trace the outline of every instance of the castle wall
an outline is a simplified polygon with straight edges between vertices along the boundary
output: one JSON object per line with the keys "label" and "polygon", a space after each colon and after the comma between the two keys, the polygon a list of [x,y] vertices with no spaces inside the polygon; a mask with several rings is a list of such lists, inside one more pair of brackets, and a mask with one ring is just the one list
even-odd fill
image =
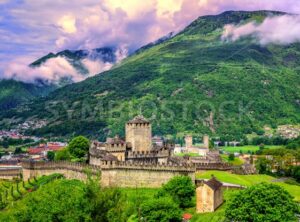
{"label": "castle wall", "polygon": [[67,179],[76,179],[81,180],[83,181],[87,179],[87,175],[89,174],[92,176],[96,176],[100,175],[101,171],[101,168],[96,166],[86,165],[88,164],[74,163],[62,161],[55,161],[53,162],[23,162],[22,165],[23,180],[28,180],[29,178],[36,177],[44,175],[50,175],[55,173],[59,173],[64,175]]}
{"label": "castle wall", "polygon": [[126,126],[126,142],[130,142],[132,146],[132,151],[150,151],[152,147],[152,133],[151,124],[147,123],[127,123]]}
{"label": "castle wall", "polygon": [[90,155],[89,158],[89,164],[91,165],[100,166],[101,164],[101,159],[95,156]]}
{"label": "castle wall", "polygon": [[16,178],[20,178],[22,171],[22,169],[20,168],[4,168],[0,169],[0,179],[5,179],[10,180]]}
{"label": "castle wall", "polygon": [[83,181],[87,179],[86,172],[90,172],[92,176],[101,176],[101,182],[102,186],[129,187],[159,187],[175,176],[182,175],[190,176],[194,182],[195,178],[195,169],[192,167],[179,166],[160,164],[162,165],[144,164],[133,164],[121,162],[114,163],[109,161],[110,162],[105,162],[100,166],[93,166],[84,164],[80,164],[64,162],[35,162],[23,163],[23,179],[26,180],[35,176],[49,175],[55,173],[61,173],[68,179],[77,179]]}
{"label": "castle wall", "polygon": [[102,173],[101,182],[102,186],[115,187],[144,187],[157,188],[168,182],[172,177],[180,175],[190,176],[194,181],[195,177],[194,172],[176,170],[176,169],[172,170],[168,168],[158,168],[140,169],[137,167],[133,167],[131,168],[122,168],[106,169],[102,169]]}

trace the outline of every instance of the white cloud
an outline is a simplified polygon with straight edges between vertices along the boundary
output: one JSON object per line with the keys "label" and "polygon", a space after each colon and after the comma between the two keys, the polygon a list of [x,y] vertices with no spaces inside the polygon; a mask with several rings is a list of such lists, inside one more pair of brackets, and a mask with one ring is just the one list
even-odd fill
{"label": "white cloud", "polygon": [[61,17],[58,21],[58,26],[64,31],[62,32],[69,33],[75,33],[77,31],[76,24],[76,18],[74,16],[70,15],[65,15]]}
{"label": "white cloud", "polygon": [[89,76],[92,76],[99,73],[109,70],[113,65],[112,63],[105,62],[99,61],[95,60],[97,61],[86,59],[85,58],[82,62],[88,70],[90,74]]}
{"label": "white cloud", "polygon": [[[16,59],[9,63],[4,72],[2,78],[6,79],[10,79],[12,78],[16,80],[25,82],[34,83],[38,80],[42,80],[47,83],[58,83],[63,78],[69,78],[74,82],[78,82],[83,80],[88,77],[90,77],[108,70],[112,68],[114,64],[109,62],[104,62],[99,59],[91,59],[88,57],[85,59],[81,60],[82,63],[87,69],[89,73],[86,75],[79,73],[70,63],[66,58],[62,57],[58,57],[49,59],[38,67],[29,67],[28,64],[32,63],[32,58],[20,58]],[[117,63],[127,57],[127,53],[126,47],[121,47],[115,51],[116,63]]]}
{"label": "white cloud", "polygon": [[35,68],[28,67],[28,61],[25,59],[18,59],[10,63],[8,67],[5,70],[3,78],[7,78],[8,79],[13,78],[20,81],[27,82],[35,82],[36,79],[39,79],[51,82],[58,82],[63,77],[69,77],[75,82],[83,80],[83,77],[71,66],[67,60],[62,57],[58,57],[50,59],[39,67]]}
{"label": "white cloud", "polygon": [[224,27],[224,32],[222,37],[224,40],[228,40],[235,41],[243,37],[251,35],[255,37],[262,44],[274,43],[277,44],[289,44],[294,43],[300,41],[300,16],[294,15],[284,15],[282,16],[270,17],[265,19],[261,24],[257,24],[253,22],[238,26],[230,24]]}

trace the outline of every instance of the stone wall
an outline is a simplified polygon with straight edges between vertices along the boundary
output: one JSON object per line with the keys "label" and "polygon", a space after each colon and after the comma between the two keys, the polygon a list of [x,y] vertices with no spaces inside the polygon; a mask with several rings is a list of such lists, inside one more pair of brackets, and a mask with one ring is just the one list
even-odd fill
{"label": "stone wall", "polygon": [[10,180],[16,178],[20,178],[22,173],[22,168],[1,168],[0,171],[0,179],[6,179]]}
{"label": "stone wall", "polygon": [[207,162],[203,163],[199,162],[194,162],[195,167],[197,171],[210,170],[216,170],[227,171],[231,171],[232,169],[232,165],[228,163],[213,163]]}
{"label": "stone wall", "polygon": [[87,180],[86,172],[90,172],[93,177],[99,175],[101,178],[101,186],[128,187],[159,187],[168,181],[173,177],[179,175],[183,175],[190,176],[194,182],[195,178],[195,168],[191,166],[157,164],[156,165],[150,164],[134,164],[122,162],[115,162],[107,161],[101,162],[101,166],[96,166],[83,164],[64,162],[22,162],[23,172],[23,179],[26,180],[35,176],[48,175],[55,173],[60,173],[69,179]]}
{"label": "stone wall", "polygon": [[112,164],[108,163],[101,166],[102,170],[101,182],[103,186],[126,187],[153,187],[151,188],[160,187],[166,183],[175,176],[182,175],[189,176],[194,182],[195,178],[195,169],[191,166],[185,166],[161,164],[156,165],[143,163],[143,164],[128,163],[124,163]]}
{"label": "stone wall", "polygon": [[23,178],[24,180],[28,180],[30,178],[45,175],[50,175],[54,173],[58,173],[62,174],[68,179],[76,179],[81,180],[83,181],[87,179],[87,175],[90,174],[93,176],[100,175],[101,173],[101,168],[98,166],[89,165],[85,164],[77,163],[73,163],[64,161],[44,162],[34,162],[28,161],[30,162],[22,162],[23,174]]}

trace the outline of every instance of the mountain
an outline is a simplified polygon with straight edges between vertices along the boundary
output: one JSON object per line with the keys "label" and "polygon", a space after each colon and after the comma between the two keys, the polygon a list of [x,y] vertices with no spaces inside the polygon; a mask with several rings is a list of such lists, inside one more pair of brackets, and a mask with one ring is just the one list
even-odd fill
{"label": "mountain", "polygon": [[44,96],[55,89],[55,86],[51,85],[38,85],[26,83],[21,82],[13,80],[0,80],[0,110],[5,110],[13,108],[21,104],[21,103],[25,103],[28,102],[37,97]]}
{"label": "mountain", "polygon": [[[40,79],[36,79],[34,84],[20,82],[13,80],[0,80],[0,110],[4,109],[13,108],[23,103],[26,103],[41,96],[45,96],[52,91],[57,88],[65,85],[73,83],[72,79],[68,78],[61,78],[58,83],[52,83],[46,82],[47,80]],[[51,53],[33,62],[29,66],[33,68],[36,68],[46,63],[51,59],[61,57],[66,59],[75,69],[79,73],[83,75],[88,75],[89,71],[83,61],[87,59],[91,61],[96,61],[106,63],[114,64],[118,61],[117,54],[117,48],[111,47],[105,47],[101,48],[97,48],[92,50],[66,50],[59,52],[55,54]]]}
{"label": "mountain", "polygon": [[[90,74],[87,66],[84,62],[85,60],[96,61],[103,63],[108,63],[112,65],[116,63],[118,59],[117,57],[118,49],[115,47],[104,47],[102,48],[98,48],[90,50],[66,50],[59,52],[55,54],[54,53],[50,53],[43,57],[37,60],[30,64],[30,67],[35,68],[39,67],[44,64],[51,59],[54,59],[60,57],[66,59],[71,66],[73,66],[78,73],[86,77],[89,73]],[[57,83],[59,86],[63,86],[68,84],[73,83],[72,79],[67,78],[63,78]]]}
{"label": "mountain", "polygon": [[281,15],[285,13],[268,11],[245,12],[241,11],[231,11],[217,15],[200,17],[175,36],[129,57],[109,71],[78,83],[69,85],[54,91],[47,96],[32,104],[0,114],[0,118],[20,118],[22,122],[29,118],[44,119],[48,122],[47,126],[29,133],[57,136],[64,136],[77,134],[104,137],[108,134],[118,133],[122,135],[124,131],[124,123],[135,115],[141,113],[152,121],[154,134],[160,134],[207,133],[214,135],[231,136],[240,139],[244,134],[259,133],[266,126],[274,128],[282,124],[300,124],[300,44],[281,45],[271,44],[262,46],[249,37],[234,42],[221,40],[224,25],[244,23],[252,21],[262,22],[267,16]]}
{"label": "mountain", "polygon": [[162,37],[155,41],[145,45],[138,49],[139,50],[134,51],[134,54],[136,54],[148,49],[149,49],[159,44],[161,44],[166,41],[173,37],[174,36],[174,32],[171,32],[169,33],[165,36]]}

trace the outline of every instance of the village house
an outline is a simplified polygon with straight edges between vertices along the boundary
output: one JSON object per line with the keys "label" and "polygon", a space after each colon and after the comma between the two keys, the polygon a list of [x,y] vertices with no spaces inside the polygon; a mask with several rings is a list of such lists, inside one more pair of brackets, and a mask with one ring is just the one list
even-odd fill
{"label": "village house", "polygon": [[35,147],[29,147],[27,151],[31,158],[32,159],[37,159],[35,160],[43,159],[48,155],[46,154],[50,151],[54,151],[53,152],[61,150],[67,146],[67,144],[66,143],[56,142],[49,142],[45,144],[40,144],[39,146]]}

